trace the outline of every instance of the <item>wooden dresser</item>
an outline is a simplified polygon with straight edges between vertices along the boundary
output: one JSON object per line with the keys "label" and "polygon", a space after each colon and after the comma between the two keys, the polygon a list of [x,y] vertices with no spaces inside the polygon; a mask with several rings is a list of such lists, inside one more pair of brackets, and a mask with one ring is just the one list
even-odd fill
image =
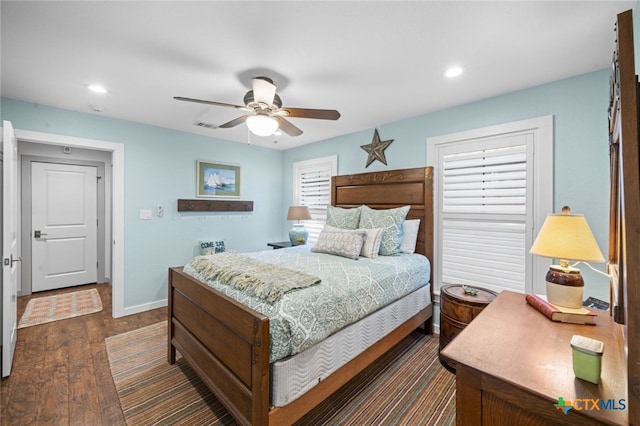
{"label": "wooden dresser", "polygon": [[[524,294],[504,291],[442,351],[442,355],[456,363],[456,420],[458,425],[470,426],[477,425],[628,425],[627,367],[621,326],[613,322],[606,311],[598,311],[597,326],[566,324],[551,321],[525,302]],[[598,386],[574,377],[572,365],[571,337],[577,334],[604,341],[601,380]],[[575,406],[566,413],[557,407],[560,399]],[[605,401],[604,409],[593,409],[595,400]]]}

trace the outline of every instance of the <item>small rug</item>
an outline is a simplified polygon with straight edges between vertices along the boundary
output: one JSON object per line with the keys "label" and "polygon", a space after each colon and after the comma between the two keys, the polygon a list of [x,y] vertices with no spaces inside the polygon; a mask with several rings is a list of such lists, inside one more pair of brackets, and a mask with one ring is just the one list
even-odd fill
{"label": "small rug", "polygon": [[[443,368],[438,361],[438,339],[416,332],[409,336],[296,423],[298,425],[351,425],[355,424],[378,425],[455,425],[455,376]],[[124,416],[128,425],[236,425],[235,421],[211,393],[181,357],[174,365],[167,364],[167,323],[163,322],[105,339],[110,366]]]}
{"label": "small rug", "polygon": [[93,289],[83,290],[31,299],[28,303],[24,313],[19,323],[18,328],[22,328],[98,312],[103,309],[102,303],[97,289]]}

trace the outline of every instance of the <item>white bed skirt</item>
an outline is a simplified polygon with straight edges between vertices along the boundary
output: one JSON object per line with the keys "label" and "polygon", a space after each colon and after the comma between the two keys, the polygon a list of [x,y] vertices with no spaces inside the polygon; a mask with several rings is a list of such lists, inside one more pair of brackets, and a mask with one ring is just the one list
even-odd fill
{"label": "white bed skirt", "polygon": [[344,365],[426,307],[431,303],[430,292],[430,286],[427,285],[392,303],[357,322],[348,326],[319,343],[294,356],[279,360],[271,364],[271,405],[278,407],[285,406],[309,390],[322,380]]}

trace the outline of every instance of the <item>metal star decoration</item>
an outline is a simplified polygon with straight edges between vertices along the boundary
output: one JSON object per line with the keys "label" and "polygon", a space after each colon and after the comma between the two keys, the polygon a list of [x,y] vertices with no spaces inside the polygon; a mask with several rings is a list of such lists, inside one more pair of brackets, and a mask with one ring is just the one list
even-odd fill
{"label": "metal star decoration", "polygon": [[393,141],[393,139],[389,140],[381,141],[377,129],[375,129],[373,139],[371,143],[366,145],[362,145],[361,148],[366,151],[369,155],[368,156],[367,162],[365,167],[368,167],[373,161],[377,160],[387,165],[386,159],[384,151]]}

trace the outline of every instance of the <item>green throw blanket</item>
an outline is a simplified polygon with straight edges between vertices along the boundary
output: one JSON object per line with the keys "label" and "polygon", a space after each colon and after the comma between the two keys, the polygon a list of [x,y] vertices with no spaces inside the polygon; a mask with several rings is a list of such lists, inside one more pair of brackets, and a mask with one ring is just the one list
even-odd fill
{"label": "green throw blanket", "polygon": [[257,260],[231,252],[195,257],[191,263],[194,269],[207,278],[213,279],[265,300],[272,303],[278,300],[287,292],[291,290],[306,287],[320,283],[320,278],[305,273]]}

